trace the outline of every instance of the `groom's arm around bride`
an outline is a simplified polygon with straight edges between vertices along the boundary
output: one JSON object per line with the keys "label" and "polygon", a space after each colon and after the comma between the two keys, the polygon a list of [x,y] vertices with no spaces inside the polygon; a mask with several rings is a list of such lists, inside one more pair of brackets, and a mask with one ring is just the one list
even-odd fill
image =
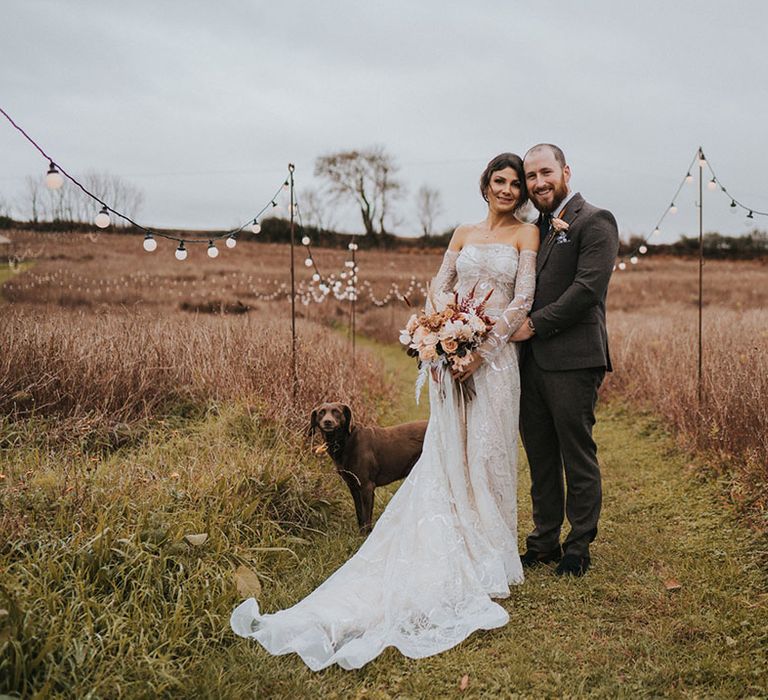
{"label": "groom's arm around bride", "polygon": [[540,212],[541,248],[538,256],[536,293],[529,321],[511,340],[529,340],[521,369],[521,433],[531,469],[534,530],[528,535],[524,566],[561,559],[560,533],[565,512],[571,528],[562,546],[563,555],[556,573],[582,575],[590,565],[589,545],[597,534],[602,495],[601,478],[592,431],[597,392],[606,371],[611,371],[605,313],[607,290],[618,250],[618,228],[612,213],[587,203],[580,194],[569,191],[570,170],[560,149],[547,143],[532,147],[524,160],[530,198]]}

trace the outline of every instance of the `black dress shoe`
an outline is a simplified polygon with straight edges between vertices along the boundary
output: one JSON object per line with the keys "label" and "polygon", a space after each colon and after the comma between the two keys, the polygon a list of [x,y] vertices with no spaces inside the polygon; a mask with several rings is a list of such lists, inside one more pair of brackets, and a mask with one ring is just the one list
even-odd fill
{"label": "black dress shoe", "polygon": [[573,554],[565,553],[555,571],[555,574],[559,576],[570,576],[581,577],[586,573],[590,566],[591,561],[589,556],[580,556]]}
{"label": "black dress shoe", "polygon": [[521,557],[521,563],[524,568],[529,568],[543,564],[560,561],[562,555],[562,551],[560,545],[557,548],[548,552],[539,552],[528,549]]}

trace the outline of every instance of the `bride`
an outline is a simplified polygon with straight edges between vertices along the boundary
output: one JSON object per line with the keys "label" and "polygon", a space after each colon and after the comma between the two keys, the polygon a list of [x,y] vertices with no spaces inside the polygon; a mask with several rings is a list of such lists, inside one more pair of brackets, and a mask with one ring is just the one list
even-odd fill
{"label": "bride", "polygon": [[[231,614],[231,628],[240,636],[254,638],[271,654],[297,653],[312,670],[319,670],[335,663],[346,669],[360,668],[391,645],[412,659],[434,655],[457,645],[475,630],[501,627],[509,620],[506,610],[491,599],[509,596],[509,585],[524,582],[517,544],[516,484],[518,419],[520,389],[517,348],[507,340],[525,320],[533,300],[538,229],[515,216],[527,199],[522,160],[507,152],[492,159],[481,176],[480,190],[489,207],[484,222],[457,227],[432,286],[441,291],[457,290],[462,297],[475,286],[480,297],[493,290],[486,308],[496,324],[471,363],[457,377],[445,372],[439,383],[429,380],[431,414],[421,457],[406,480],[402,483],[360,550],[312,593],[289,609],[262,615],[255,599],[245,601]],[[465,404],[455,384],[472,376],[477,396]]]}

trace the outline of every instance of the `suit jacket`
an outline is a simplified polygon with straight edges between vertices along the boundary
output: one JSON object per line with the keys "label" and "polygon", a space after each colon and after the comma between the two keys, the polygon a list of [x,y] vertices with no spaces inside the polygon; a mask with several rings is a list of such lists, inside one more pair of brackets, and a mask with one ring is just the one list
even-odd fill
{"label": "suit jacket", "polygon": [[613,215],[588,203],[577,193],[568,203],[562,218],[570,225],[565,233],[552,232],[543,242],[538,254],[536,290],[530,315],[536,332],[527,349],[543,370],[566,370],[603,367],[612,371],[607,338],[605,307],[608,286],[618,251],[619,243],[617,223]]}

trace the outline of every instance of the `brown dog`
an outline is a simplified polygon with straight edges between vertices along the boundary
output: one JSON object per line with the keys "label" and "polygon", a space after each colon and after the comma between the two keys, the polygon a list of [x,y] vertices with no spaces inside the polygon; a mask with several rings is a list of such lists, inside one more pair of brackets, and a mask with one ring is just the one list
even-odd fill
{"label": "brown dog", "polygon": [[349,488],[354,501],[360,533],[367,534],[371,529],[375,486],[385,485],[406,477],[421,455],[427,421],[418,421],[385,428],[375,427],[358,427],[353,425],[351,408],[347,405],[335,402],[319,404],[311,413],[310,434],[318,430],[323,434],[328,453],[333,460],[338,472]]}

